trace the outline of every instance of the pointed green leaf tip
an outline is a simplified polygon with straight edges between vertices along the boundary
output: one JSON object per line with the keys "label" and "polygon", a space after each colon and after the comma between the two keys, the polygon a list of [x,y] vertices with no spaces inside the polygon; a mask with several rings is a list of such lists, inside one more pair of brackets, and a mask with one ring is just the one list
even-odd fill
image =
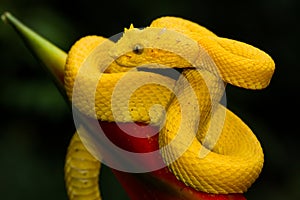
{"label": "pointed green leaf tip", "polygon": [[64,68],[67,56],[67,54],[63,51],[47,40],[33,31],[22,23],[16,18],[8,12],[5,12],[1,17],[4,23],[10,24],[21,37],[27,46],[32,52],[35,57],[42,62],[42,64],[46,67],[46,71],[48,71],[62,93],[65,93],[64,88]]}

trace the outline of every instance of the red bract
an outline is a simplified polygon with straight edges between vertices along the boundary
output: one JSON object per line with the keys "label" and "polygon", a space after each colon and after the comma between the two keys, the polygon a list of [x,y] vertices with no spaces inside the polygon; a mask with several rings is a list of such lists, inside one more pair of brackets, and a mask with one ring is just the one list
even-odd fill
{"label": "red bract", "polygon": [[[176,178],[169,170],[167,167],[155,171],[144,173],[133,173],[123,172],[115,169],[111,169],[129,196],[133,200],[184,200],[245,200],[246,198],[241,194],[210,194],[199,191],[187,186]],[[100,125],[106,136],[116,145],[123,149],[133,152],[149,152],[157,150],[159,148],[158,141],[157,127],[151,126],[147,126],[143,124],[122,123],[106,122],[100,122]],[[154,157],[150,160],[148,159],[143,161],[144,164],[151,165],[155,164],[158,162],[162,162],[162,158]],[[129,130],[132,135],[153,135],[152,137],[146,138],[138,138],[127,134]]]}

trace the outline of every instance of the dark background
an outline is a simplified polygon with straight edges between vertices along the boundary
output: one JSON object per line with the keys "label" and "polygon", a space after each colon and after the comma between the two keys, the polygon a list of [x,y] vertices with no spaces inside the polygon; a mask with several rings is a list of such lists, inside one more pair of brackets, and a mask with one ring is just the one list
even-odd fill
{"label": "dark background", "polygon": [[[261,91],[244,90],[230,86],[227,89],[227,99],[228,107],[238,115],[250,126],[261,142],[265,155],[265,165],[259,178],[246,194],[248,199],[270,199],[274,200],[285,199],[300,199],[299,125],[299,47],[299,18],[300,0],[276,0],[218,1],[214,0],[198,1],[187,0],[183,1],[159,0],[154,0],[146,2],[141,0],[127,1],[79,1],[45,0],[41,1],[27,0],[0,0],[0,12],[9,11],[30,27],[53,42],[67,52],[72,44],[81,37],[88,35],[100,35],[108,37],[120,32],[132,22],[137,27],[147,26],[153,19],[166,15],[179,16],[193,21],[205,26],[220,36],[231,38],[251,44],[269,53],[276,62],[276,71],[269,87]],[[63,168],[66,149],[70,138],[75,129],[73,124],[71,112],[61,96],[47,75],[23,44],[16,33],[7,25],[0,23],[0,111],[1,115],[0,138],[0,198],[12,200],[17,199],[35,199],[52,200],[67,199],[64,187]],[[122,190],[105,167],[101,180],[104,199],[126,199]]]}

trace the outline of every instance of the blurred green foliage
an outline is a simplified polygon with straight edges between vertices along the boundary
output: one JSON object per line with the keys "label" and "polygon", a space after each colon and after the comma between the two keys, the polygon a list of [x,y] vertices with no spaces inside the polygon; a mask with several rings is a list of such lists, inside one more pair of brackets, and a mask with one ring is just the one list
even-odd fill
{"label": "blurred green foliage", "polygon": [[[0,0],[0,12],[9,11],[31,28],[63,49],[67,51],[76,40],[87,35],[100,35],[108,37],[122,31],[132,23],[137,27],[147,26],[154,18],[166,15],[179,16],[193,21],[205,26],[220,36],[231,38],[246,42],[264,50],[274,58],[276,65],[276,71],[269,87],[262,91],[250,91],[228,86],[227,91],[227,101],[228,107],[241,117],[253,130],[261,142],[265,153],[265,164],[262,174],[246,194],[248,199],[300,199],[300,168],[298,136],[299,84],[298,50],[299,46],[299,17],[300,1],[294,0],[251,0],[242,1],[190,0],[180,1],[162,0],[142,1],[138,0],[128,1],[75,1],[45,0],[41,1],[27,0]],[[23,199],[67,199],[64,187],[63,171],[64,159],[69,140],[75,129],[73,124],[71,112],[48,76],[43,70],[13,30],[7,25],[0,23],[0,59],[1,63],[0,94],[1,123],[0,140],[0,198],[12,200]],[[126,199],[126,196],[108,169],[103,168],[102,187],[104,199]]]}

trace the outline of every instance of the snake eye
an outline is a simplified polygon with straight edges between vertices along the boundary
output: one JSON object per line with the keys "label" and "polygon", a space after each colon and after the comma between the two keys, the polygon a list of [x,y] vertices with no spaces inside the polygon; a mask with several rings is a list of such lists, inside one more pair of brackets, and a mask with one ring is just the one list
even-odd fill
{"label": "snake eye", "polygon": [[133,51],[135,54],[139,54],[138,55],[143,53],[143,46],[139,44],[137,44],[133,47]]}

